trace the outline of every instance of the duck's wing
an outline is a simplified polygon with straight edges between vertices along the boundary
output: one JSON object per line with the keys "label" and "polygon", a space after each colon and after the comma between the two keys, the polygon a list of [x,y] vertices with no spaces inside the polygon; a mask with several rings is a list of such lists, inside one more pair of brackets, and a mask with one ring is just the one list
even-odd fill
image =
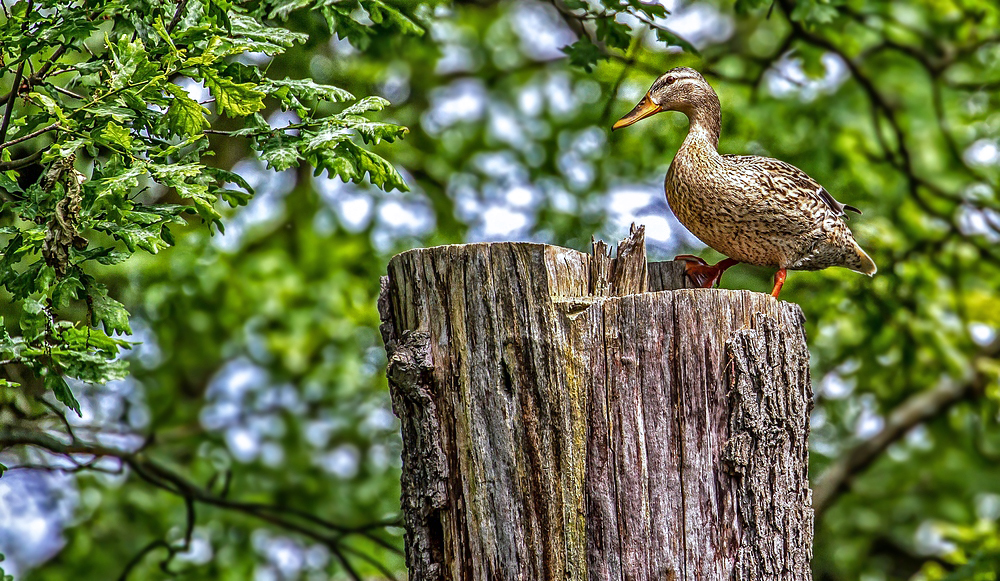
{"label": "duck's wing", "polygon": [[[839,217],[846,218],[845,209],[860,213],[856,208],[840,203],[820,185],[804,172],[789,164],[775,159],[753,156],[725,156],[728,169],[741,176],[744,182],[751,182],[766,192],[776,218],[780,216],[785,219],[783,244],[789,261],[788,269],[813,270],[834,266],[844,266],[872,276],[877,270],[875,264],[854,239],[847,225]],[[805,229],[796,234],[788,227],[791,222]]]}
{"label": "duck's wing", "polygon": [[774,187],[781,188],[788,192],[793,192],[822,201],[835,215],[849,218],[844,211],[849,210],[858,214],[862,213],[860,209],[839,202],[822,186],[801,170],[790,164],[776,159],[756,156],[725,155],[724,158],[736,165],[755,170],[767,178]]}

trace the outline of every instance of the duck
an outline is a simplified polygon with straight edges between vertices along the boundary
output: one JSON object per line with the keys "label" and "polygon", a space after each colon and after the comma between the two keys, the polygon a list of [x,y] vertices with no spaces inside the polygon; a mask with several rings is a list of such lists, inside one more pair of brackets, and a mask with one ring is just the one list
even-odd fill
{"label": "duck", "polygon": [[697,70],[678,66],[657,78],[640,102],[626,115],[613,124],[612,131],[621,129],[660,112],[671,111],[683,113],[689,120],[688,133],[673,159],[665,178],[665,192],[668,204],[680,223],[704,243],[727,257],[713,266],[694,255],[680,255],[674,259],[684,262],[687,275],[697,287],[709,288],[718,284],[727,269],[740,263],[776,268],[771,296],[778,297],[789,270],[819,270],[836,266],[872,276],[877,272],[876,264],[856,241],[846,222],[848,211],[862,214],[859,209],[839,202],[822,186],[799,168],[777,159],[748,155],[723,155],[718,152],[721,124],[721,105],[717,93]]}

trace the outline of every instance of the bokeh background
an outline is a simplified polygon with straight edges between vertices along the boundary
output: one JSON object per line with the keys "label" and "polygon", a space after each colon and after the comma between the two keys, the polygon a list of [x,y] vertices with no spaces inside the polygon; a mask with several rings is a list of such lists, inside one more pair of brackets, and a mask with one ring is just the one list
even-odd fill
{"label": "bokeh background", "polygon": [[[231,498],[315,514],[341,527],[353,568],[365,579],[404,578],[399,508],[400,440],[387,389],[376,307],[379,280],[391,255],[418,246],[494,240],[538,241],[586,250],[592,237],[618,240],[632,222],[644,224],[651,258],[663,260],[684,252],[720,259],[677,224],[663,198],[662,179],[687,127],[683,115],[668,112],[611,135],[610,125],[638,101],[657,75],[675,66],[694,66],[717,88],[723,107],[722,152],[775,156],[803,168],[838,198],[865,211],[849,224],[881,269],[874,280],[843,270],[791,274],[781,298],[800,304],[806,316],[816,401],[812,419],[810,472],[817,498],[814,570],[816,580],[996,579],[1000,554],[1000,381],[1000,9],[993,0],[814,0],[772,3],[660,0],[670,14],[655,21],[698,50],[683,50],[638,23],[625,51],[596,42],[601,58],[591,67],[573,65],[563,49],[583,37],[594,38],[600,18],[582,17],[576,3],[478,0],[397,5],[427,30],[423,36],[377,37],[363,50],[329,34],[311,11],[295,11],[285,26],[311,34],[311,41],[274,59],[244,55],[277,76],[306,77],[392,102],[379,118],[410,128],[405,139],[376,148],[402,172],[411,191],[389,193],[300,169],[272,172],[236,144],[219,141],[216,163],[244,175],[258,192],[248,206],[226,212],[224,236],[201,227],[175,228],[176,247],[95,273],[134,315],[130,378],[105,385],[74,384],[84,414],[67,416],[75,431],[102,445],[134,449],[154,435],[147,452],[217,491],[223,485]],[[0,455],[11,469],[0,478],[0,552],[15,579],[112,579],[151,541],[183,536],[187,509],[181,498],[149,486],[109,460],[88,470],[64,471],[43,453],[19,450]],[[234,510],[200,506],[192,544],[169,565],[184,578],[255,581],[349,579],[349,574],[323,542]],[[771,271],[741,266],[728,271],[723,286],[768,291]],[[165,578],[153,556],[135,568],[135,578]],[[272,126],[295,121],[294,112],[265,111]]]}

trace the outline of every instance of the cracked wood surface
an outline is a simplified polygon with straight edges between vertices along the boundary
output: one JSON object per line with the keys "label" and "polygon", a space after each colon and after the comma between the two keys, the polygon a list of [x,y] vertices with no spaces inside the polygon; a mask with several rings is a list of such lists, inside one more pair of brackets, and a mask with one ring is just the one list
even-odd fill
{"label": "cracked wood surface", "polygon": [[594,242],[594,255],[536,243],[487,243],[412,250],[392,258],[379,303],[394,409],[401,420],[403,440],[402,506],[405,518],[407,563],[411,580],[532,580],[809,579],[813,516],[807,478],[808,417],[812,399],[800,309],[757,292],[684,288],[683,266],[672,262],[647,264],[641,227],[620,244],[614,260],[603,242]]}

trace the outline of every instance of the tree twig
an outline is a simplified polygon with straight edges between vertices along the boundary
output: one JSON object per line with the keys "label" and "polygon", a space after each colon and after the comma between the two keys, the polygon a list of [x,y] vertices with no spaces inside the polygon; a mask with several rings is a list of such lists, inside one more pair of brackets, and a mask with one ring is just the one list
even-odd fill
{"label": "tree twig", "polygon": [[38,136],[50,131],[55,130],[60,128],[60,124],[57,122],[15,139],[10,140],[5,143],[0,143],[0,151],[9,147]]}
{"label": "tree twig", "polygon": [[11,119],[13,109],[21,82],[26,59],[20,62],[16,71],[13,82],[11,94],[15,96],[7,101],[2,120],[0,123],[0,153],[7,146],[4,143]]}
{"label": "tree twig", "polygon": [[119,576],[117,581],[126,581],[132,570],[142,561],[145,556],[157,548],[163,547],[168,551],[168,555],[173,553],[172,547],[164,539],[156,539],[145,546],[130,559]]}
{"label": "tree twig", "polygon": [[[308,512],[262,503],[234,501],[211,493],[152,459],[144,451],[132,452],[106,447],[73,439],[68,444],[44,432],[17,427],[1,427],[0,432],[0,450],[15,446],[31,446],[72,459],[73,455],[88,455],[96,458],[115,457],[130,468],[139,478],[156,487],[183,498],[186,509],[186,523],[184,541],[177,546],[161,541],[148,544],[127,566],[120,579],[124,579],[147,553],[158,547],[165,547],[169,552],[160,568],[167,566],[175,554],[189,548],[195,524],[195,504],[202,504],[241,513],[302,535],[327,546],[338,559],[352,579],[361,579],[345,553],[344,539],[352,535],[359,536],[399,553],[399,548],[373,533],[374,528],[399,524],[396,520],[360,526],[344,526],[328,521]],[[320,529],[337,532],[332,535]]]}
{"label": "tree twig", "polygon": [[187,6],[188,0],[179,0],[177,7],[173,16],[166,28],[168,33],[172,32],[179,23]]}
{"label": "tree twig", "polygon": [[[50,56],[47,62],[36,72],[32,74],[23,81],[28,91],[36,84],[48,76],[51,69],[62,55],[68,50],[69,45],[63,44],[56,48]],[[0,105],[7,103],[10,99],[18,93],[16,85],[9,93],[0,97]],[[52,74],[60,74],[73,69],[63,69]]]}
{"label": "tree twig", "polygon": [[82,101],[86,101],[89,97],[84,96],[78,94],[63,87],[53,84],[48,85],[52,89],[65,95],[78,100]]}
{"label": "tree twig", "polygon": [[17,170],[31,165],[39,160],[49,148],[51,146],[47,146],[29,155],[22,158],[16,159],[6,162],[0,162],[0,171]]}
{"label": "tree twig", "polygon": [[377,569],[388,581],[397,581],[397,577],[384,565],[370,555],[345,544],[342,548],[345,553],[350,553],[367,562]]}

